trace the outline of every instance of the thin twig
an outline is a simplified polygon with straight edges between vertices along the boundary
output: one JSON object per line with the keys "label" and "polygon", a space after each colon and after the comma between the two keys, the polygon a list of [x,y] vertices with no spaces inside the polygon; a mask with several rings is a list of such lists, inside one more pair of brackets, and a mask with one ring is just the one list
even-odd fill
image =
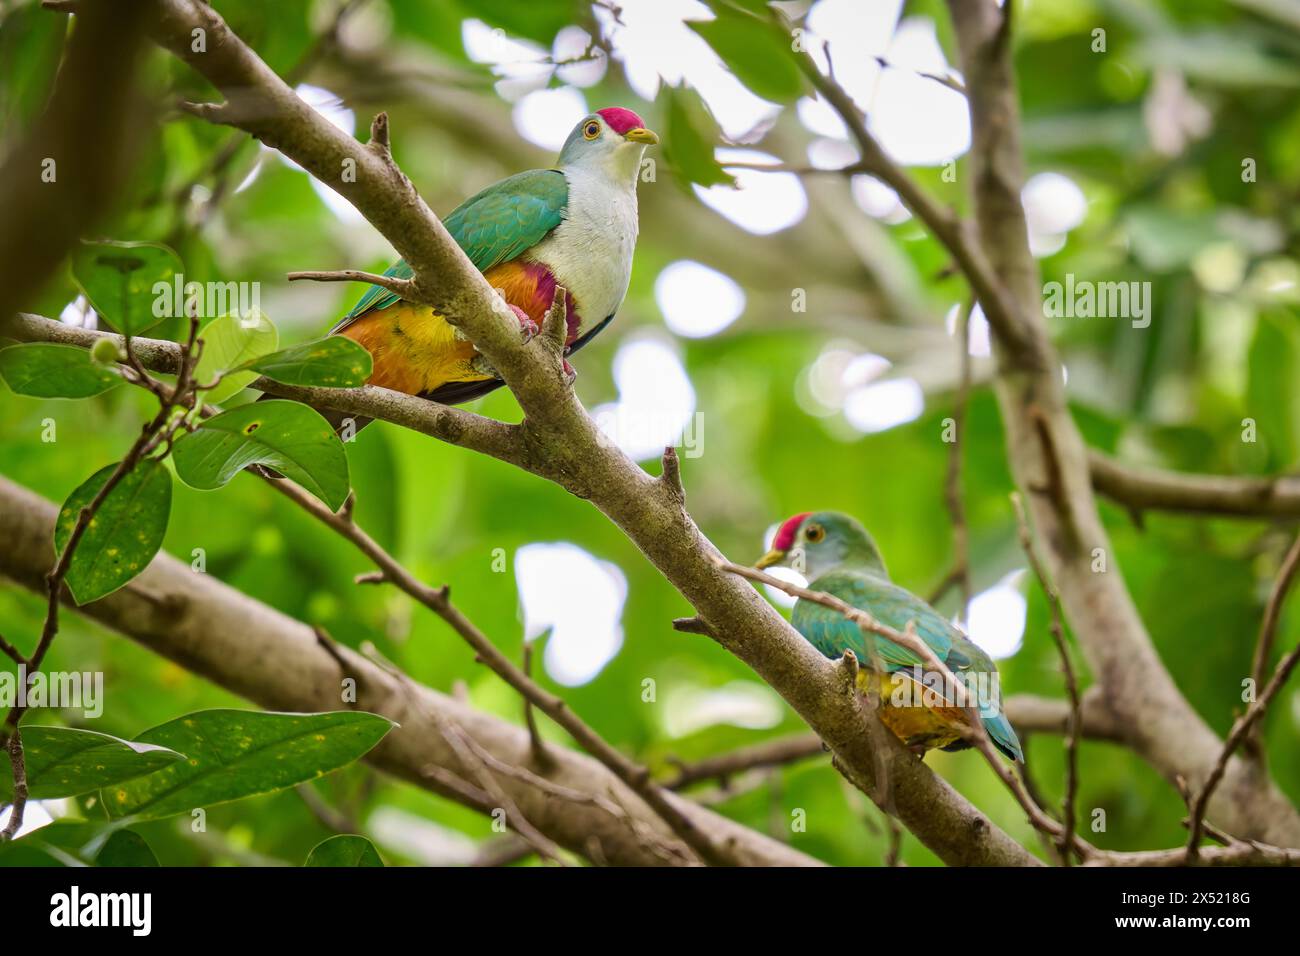
{"label": "thin twig", "polygon": [[289,281],[306,280],[324,282],[356,282],[367,283],[384,288],[403,298],[407,298],[415,295],[415,283],[411,280],[393,276],[388,276],[355,270],[338,270],[334,271],[300,271],[288,273],[286,277]]}
{"label": "thin twig", "polygon": [[27,658],[13,645],[0,634],[0,651],[10,658],[16,663],[21,665],[28,663]]}
{"label": "thin twig", "polygon": [[[1186,851],[1189,862],[1195,862],[1201,850],[1199,843],[1204,827],[1204,818],[1213,792],[1225,774],[1230,758],[1247,737],[1254,725],[1262,719],[1272,701],[1281,689],[1300,660],[1300,643],[1279,662],[1262,693],[1235,722],[1212,769],[1190,808],[1189,836]],[[1284,586],[1274,587],[1264,619],[1276,618],[1294,577],[1294,568],[1285,568],[1279,578],[1285,577]],[[1289,553],[1288,558],[1300,548],[1300,535]]]}
{"label": "thin twig", "polygon": [[1078,783],[1078,747],[1082,723],[1082,700],[1077,679],[1065,637],[1058,593],[1051,583],[1034,547],[1023,502],[1016,492],[1011,497],[1016,514],[1020,543],[1039,582],[1048,603],[1050,612],[1050,631],[1059,656],[1070,705],[1070,713],[1065,734],[1066,774],[1065,792],[1062,805],[1063,832],[1057,845],[1062,864],[1069,867],[1071,859],[1069,849],[1072,844],[1076,823],[1076,803]]}
{"label": "thin twig", "polygon": [[[14,658],[27,667],[27,681],[34,680],[59,630],[59,616],[64,582],[83,537],[106,500],[134,468],[149,457],[164,441],[169,451],[172,437],[185,423],[185,414],[174,417],[175,411],[191,404],[195,385],[193,373],[201,347],[198,337],[198,318],[191,315],[188,338],[182,351],[176,382],[173,386],[165,386],[153,379],[140,367],[138,371],[142,384],[159,397],[159,409],[153,418],[145,424],[130,448],[89,502],[81,508],[71,531],[46,578],[47,607],[40,637],[30,658]],[[18,738],[20,723],[29,706],[26,702],[10,707],[1,728],[11,760],[15,787],[15,799],[9,823],[0,834],[0,842],[11,839],[21,826],[26,800],[26,772],[23,749]],[[131,336],[125,338],[125,354],[133,356]],[[20,777],[23,785],[19,800]]]}
{"label": "thin twig", "polygon": [[[523,699],[523,712],[525,724],[528,730],[533,758],[542,769],[550,769],[554,763],[539,732],[532,703],[525,695]],[[522,661],[524,674],[531,679],[532,675],[533,645],[525,639],[522,649]]]}
{"label": "thin twig", "polygon": [[[802,587],[752,568],[720,560],[719,567],[730,573],[774,587],[796,597],[811,601],[839,612],[861,629],[881,636],[913,652],[943,679],[946,688],[951,688],[951,698],[957,707],[970,709],[978,706],[963,684],[929,646],[917,636],[911,623],[905,632],[900,632],[879,622],[870,614],[832,595]],[[971,712],[968,726],[960,728],[966,740],[979,751],[1024,809],[1031,824],[1055,840],[1062,839],[1063,826],[1049,817],[1027,792],[1021,780],[1005,766],[977,715]],[[1076,835],[1071,839],[1074,850],[1086,859],[1097,851],[1091,844]]]}
{"label": "thin twig", "polygon": [[671,789],[678,790],[702,781],[717,779],[725,785],[728,779],[746,771],[761,767],[773,767],[791,764],[826,752],[822,742],[815,733],[777,739],[688,763],[673,759],[669,760],[676,768],[676,775],[665,784]]}
{"label": "thin twig", "polygon": [[439,724],[444,737],[463,763],[478,780],[480,785],[495,800],[514,830],[532,845],[543,858],[560,866],[566,866],[560,847],[532,826],[514,802],[495,779],[480,757],[467,743],[468,737],[456,726],[439,718]]}
{"label": "thin twig", "polygon": [[961,600],[959,620],[966,621],[972,596],[972,586],[969,556],[969,535],[962,490],[962,459],[964,448],[964,436],[971,384],[971,363],[969,349],[970,320],[974,305],[971,300],[960,314],[955,332],[960,354],[960,377],[953,410],[953,440],[950,447],[945,485],[945,499],[952,523],[954,555],[953,577],[960,588]]}
{"label": "thin twig", "polygon": [[[1282,604],[1300,567],[1300,535],[1297,536],[1284,558],[1278,575],[1273,584],[1266,606],[1254,652],[1251,673],[1253,687],[1257,693],[1265,680],[1265,673],[1275,642]],[[1257,756],[1263,756],[1258,725],[1247,739],[1247,744]]]}
{"label": "thin twig", "polygon": [[5,748],[10,758],[13,782],[13,797],[10,816],[4,829],[0,833],[0,843],[13,839],[22,825],[26,803],[29,795],[27,782],[25,762],[20,728],[14,727],[8,738]]}
{"label": "thin twig", "polygon": [[[1038,369],[1044,361],[1036,341],[1023,321],[1017,303],[974,237],[971,225],[942,206],[920,187],[914,179],[890,158],[869,130],[863,112],[834,77],[823,72],[808,51],[797,51],[795,55],[801,70],[821,96],[839,116],[858,146],[862,165],[874,176],[895,191],[906,207],[924,223],[954,258],[966,276],[993,330],[1006,350],[1023,369]],[[785,14],[776,8],[769,8],[769,16],[778,29],[788,36],[791,25]]]}
{"label": "thin twig", "polygon": [[652,778],[646,768],[632,761],[612,746],[577,716],[563,699],[545,690],[515,665],[451,602],[446,587],[435,589],[423,584],[382,548],[355,522],[333,512],[290,480],[268,480],[268,484],[289,498],[356,546],[380,569],[391,583],[442,618],[475,650],[476,657],[571,735],[578,743],[637,793],[701,859],[712,865],[731,865],[735,861],[729,851],[720,847],[674,804],[669,794]]}

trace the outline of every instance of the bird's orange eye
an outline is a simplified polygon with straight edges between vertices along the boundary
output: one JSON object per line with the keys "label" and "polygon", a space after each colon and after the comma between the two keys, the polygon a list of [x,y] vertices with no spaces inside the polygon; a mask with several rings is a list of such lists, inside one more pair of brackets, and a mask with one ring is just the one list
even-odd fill
{"label": "bird's orange eye", "polygon": [[598,137],[600,133],[600,127],[599,123],[595,121],[590,121],[584,128],[583,132],[586,139],[592,140]]}
{"label": "bird's orange eye", "polygon": [[805,531],[805,539],[810,543],[816,543],[823,539],[825,533],[823,528],[819,525],[809,525]]}

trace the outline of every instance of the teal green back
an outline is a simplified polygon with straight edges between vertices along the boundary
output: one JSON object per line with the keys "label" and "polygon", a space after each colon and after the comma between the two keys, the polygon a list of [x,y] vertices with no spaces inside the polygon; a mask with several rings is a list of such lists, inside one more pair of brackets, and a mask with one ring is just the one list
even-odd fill
{"label": "teal green back", "polygon": [[[848,571],[837,571],[826,574],[810,584],[811,590],[827,592],[862,610],[867,611],[882,624],[901,632],[913,621],[918,637],[958,676],[964,672],[996,674],[996,666],[988,655],[928,604],[901,587],[881,578]],[[846,650],[852,650],[862,666],[891,673],[912,668],[923,663],[915,653],[877,634],[865,633],[836,610],[800,598],[792,612],[792,625],[827,657],[840,658]],[[1001,710],[1000,692],[986,682],[975,682],[984,724],[996,743],[1014,759],[1020,759],[1020,743]]]}
{"label": "teal green back", "polygon": [[[469,198],[444,219],[443,223],[457,243],[481,272],[517,257],[537,244],[563,220],[568,198],[567,179],[557,168],[526,171],[497,182]],[[365,313],[386,308],[399,299],[394,292],[372,285],[355,306],[331,332],[337,332]],[[409,278],[414,274],[404,260],[400,260],[384,272],[386,276]]]}

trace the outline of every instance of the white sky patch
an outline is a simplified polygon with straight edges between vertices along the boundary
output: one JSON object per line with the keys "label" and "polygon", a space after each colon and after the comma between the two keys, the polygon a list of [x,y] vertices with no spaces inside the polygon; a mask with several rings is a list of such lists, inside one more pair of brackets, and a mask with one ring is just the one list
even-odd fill
{"label": "white sky patch", "polygon": [[810,165],[818,169],[839,170],[855,162],[858,158],[857,150],[850,144],[842,140],[825,137],[820,137],[810,142],[807,148],[807,155]]}
{"label": "white sky patch", "polygon": [[1068,233],[1082,223],[1087,213],[1087,200],[1079,186],[1065,175],[1054,172],[1045,172],[1034,175],[1025,183],[1021,196],[1027,222],[1031,250],[1036,257],[1052,255],[1064,246]]}
{"label": "white sky patch", "polygon": [[842,387],[847,391],[867,385],[875,381],[888,372],[892,367],[892,363],[884,357],[874,353],[864,353],[854,357],[843,369],[841,376]]}
{"label": "white sky patch", "polygon": [[783,705],[778,695],[765,685],[752,681],[734,681],[717,688],[689,686],[671,688],[665,695],[664,726],[669,735],[678,739],[715,725],[726,724],[747,729],[768,729],[780,723],[783,715]]}
{"label": "white sky patch", "polygon": [[924,411],[924,394],[918,382],[911,378],[898,378],[873,383],[851,390],[846,397],[843,409],[845,418],[852,427],[863,433],[878,433],[912,421],[919,417]]}
{"label": "white sky patch", "polygon": [[1022,645],[1026,622],[1027,608],[1026,600],[1020,589],[1020,582],[1024,575],[1024,569],[1019,569],[1008,574],[992,587],[974,596],[969,607],[968,633],[971,639],[994,659],[1003,659],[1014,655]]}
{"label": "white sky patch", "polygon": [[[14,838],[19,838],[53,822],[55,818],[46,807],[43,801],[29,801],[25,807],[22,823]],[[0,830],[6,825],[13,809],[10,805],[0,812]],[[6,772],[10,769],[6,766]]]}
{"label": "white sky patch", "polygon": [[558,684],[576,686],[590,682],[617,653],[623,643],[622,612],[627,594],[627,579],[616,565],[599,560],[575,544],[564,542],[527,544],[519,549],[515,558],[516,580],[524,616],[525,640],[534,640],[549,630],[543,657],[547,672]]}
{"label": "white sky patch", "polygon": [[[902,1],[822,0],[813,6],[806,20],[810,34],[805,45],[825,71],[827,65],[821,44],[828,39],[837,80],[866,113],[868,126],[891,158],[905,165],[940,165],[968,151],[970,143],[969,114],[964,96],[921,74],[953,76],[937,38],[934,22],[926,17],[911,17],[899,23]],[[827,105],[809,98],[796,104],[800,120],[809,130],[822,136],[847,137],[844,127]],[[883,58],[889,67],[882,67],[876,57]]]}
{"label": "white sky patch", "polygon": [[851,193],[858,206],[869,215],[891,225],[907,221],[911,215],[894,190],[876,178],[865,174],[853,176],[851,180]]}
{"label": "white sky patch", "polygon": [[826,345],[809,367],[801,374],[796,396],[802,408],[811,414],[823,416],[837,412],[842,408],[845,395],[844,374],[848,366],[859,355],[853,343],[838,341]]}
{"label": "white sky patch", "polygon": [[591,87],[604,77],[608,65],[607,56],[601,47],[591,45],[592,36],[580,27],[575,25],[563,28],[556,36],[553,47],[552,56],[557,65],[556,76],[564,83],[578,87]]}
{"label": "white sky patch", "polygon": [[510,37],[502,28],[494,28],[476,18],[464,19],[461,26],[462,41],[467,57],[473,62],[500,67],[500,75],[511,75],[512,70],[527,68],[545,59],[546,51],[539,45],[527,40]]}
{"label": "white sky patch", "polygon": [[733,279],[719,271],[692,260],[680,260],[670,264],[662,270],[655,282],[655,298],[669,329],[680,336],[700,338],[717,334],[734,322],[744,311],[746,300],[744,291]]}
{"label": "white sky patch", "polygon": [[693,386],[676,352],[668,345],[652,338],[635,338],[620,345],[613,361],[613,377],[619,393],[617,401],[599,406],[591,412],[599,428],[628,455],[638,461],[661,455],[665,447],[679,444],[695,413],[696,397]]}
{"label": "white sky patch", "polygon": [[616,58],[622,61],[629,84],[642,99],[654,102],[661,83],[678,86],[683,79],[703,97],[727,138],[736,139],[769,122],[781,107],[762,99],[750,91],[726,69],[704,39],[687,26],[685,20],[713,20],[712,12],[696,0],[619,0],[621,25],[604,6],[593,9]]}
{"label": "white sky patch", "polygon": [[[987,319],[979,303],[975,303],[971,314],[968,341],[969,345],[968,352],[972,357],[987,357],[991,355],[991,346],[990,331]],[[948,334],[955,336],[957,332],[957,323],[964,305],[956,302],[949,310],[946,316],[945,323]]]}
{"label": "white sky patch", "polygon": [[817,135],[834,139],[848,140],[848,131],[838,113],[819,94],[813,97],[802,97],[796,103],[796,113],[801,122],[807,130]]}
{"label": "white sky patch", "polygon": [[806,39],[805,45],[825,71],[826,64],[822,49],[822,40],[828,40],[837,80],[865,110],[871,107],[881,71],[875,57],[887,55],[903,5],[901,0],[820,0],[810,9],[806,22],[808,31],[815,36]]}
{"label": "white sky patch", "polygon": [[60,313],[59,320],[62,324],[80,327],[86,327],[93,328],[97,327],[97,318],[87,299],[84,295],[78,295],[75,299],[68,303]]}
{"label": "white sky patch", "polygon": [[589,112],[585,97],[582,92],[571,86],[533,91],[520,98],[513,108],[513,120],[517,130],[523,137],[538,146],[558,152],[575,125]]}
{"label": "white sky patch", "polygon": [[892,67],[882,74],[877,95],[869,111],[870,126],[889,155],[900,164],[928,166],[940,165],[965,153],[970,147],[969,110],[964,96],[919,73],[946,75],[951,71],[936,36],[934,22],[927,18],[915,17],[902,21],[885,56]]}
{"label": "white sky patch", "polygon": [[[705,204],[732,222],[749,232],[758,235],[768,235],[793,226],[803,219],[807,211],[808,201],[802,184],[796,174],[787,172],[764,172],[748,169],[731,169],[738,187],[722,185],[705,188],[696,185],[692,188]],[[780,161],[768,154],[750,150],[720,148],[714,151],[716,159],[724,166],[729,162],[775,164]]]}
{"label": "white sky patch", "polygon": [[497,92],[508,101],[513,101],[527,93],[545,86],[553,72],[553,67],[547,60],[547,50],[531,41],[508,36],[503,29],[492,27],[480,20],[471,18],[462,21],[462,42],[470,61],[491,65],[491,73],[501,78],[495,85]]}

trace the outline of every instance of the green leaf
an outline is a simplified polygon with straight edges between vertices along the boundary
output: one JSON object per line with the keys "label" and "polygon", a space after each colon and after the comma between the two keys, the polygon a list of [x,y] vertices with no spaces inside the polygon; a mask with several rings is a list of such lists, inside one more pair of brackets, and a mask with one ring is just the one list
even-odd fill
{"label": "green leaf", "polygon": [[[165,747],[136,743],[94,731],[44,726],[23,726],[22,735],[29,794],[32,799],[46,799],[76,796],[135,777],[151,773],[180,759],[183,755]],[[12,779],[9,773],[0,774],[0,802],[12,798]]]}
{"label": "green leaf", "polygon": [[178,476],[191,487],[206,490],[222,487],[251,464],[265,464],[298,483],[335,510],[342,506],[349,489],[347,457],[341,441],[321,414],[300,403],[282,400],[258,401],[224,412],[204,422],[199,429],[176,442],[172,455]]}
{"label": "green leaf", "polygon": [[693,183],[705,186],[724,184],[734,186],[736,181],[719,165],[714,156],[714,146],[718,138],[718,128],[699,95],[687,86],[676,89],[666,87],[667,103],[666,132],[663,144],[665,156],[673,168],[679,180],[688,186]]}
{"label": "green leaf", "polygon": [[[157,243],[101,241],[82,243],[73,254],[72,265],[73,276],[97,313],[123,334],[137,335],[173,314],[184,303],[173,303],[171,293],[176,275],[184,271],[178,255],[166,246]],[[155,290],[160,282],[168,291]]]}
{"label": "green leaf", "polygon": [[807,92],[803,76],[794,57],[791,38],[769,20],[714,4],[716,19],[709,21],[687,21],[686,25],[703,37],[742,83],[760,97],[778,103],[791,103]]}
{"label": "green leaf", "polygon": [[43,838],[47,831],[58,825],[61,820],[31,832],[16,840],[0,842],[0,867],[29,869],[34,868],[82,867],[86,865],[85,861],[64,849],[49,843]]}
{"label": "green leaf", "polygon": [[501,28],[509,33],[535,41],[549,49],[558,31],[571,24],[582,22],[585,16],[589,16],[589,9],[583,10],[585,4],[571,0],[549,0],[545,3],[522,3],[517,0],[474,0],[466,5],[465,15],[478,17],[492,26]]}
{"label": "green leaf", "polygon": [[1249,372],[1246,407],[1256,421],[1259,439],[1269,455],[1269,471],[1288,469],[1294,465],[1300,445],[1300,389],[1297,385],[1300,374],[1300,331],[1293,315],[1282,309],[1266,309],[1259,314],[1254,338],[1249,349]]}
{"label": "green leaf", "polygon": [[311,850],[304,865],[308,867],[383,867],[384,864],[373,844],[362,836],[344,834],[331,837],[320,843]]}
{"label": "green leaf", "polygon": [[113,832],[95,858],[95,865],[99,867],[156,867],[160,865],[156,856],[148,844],[140,835],[129,829],[124,829]]}
{"label": "green leaf", "polygon": [[349,711],[314,714],[293,714],[219,709],[194,713],[139,734],[136,741],[170,747],[186,754],[187,759],[144,777],[140,777],[103,792],[103,803],[111,817],[160,818],[254,795],[278,791],[337,769],[369,752],[395,724],[386,718],[365,712]]}
{"label": "green leaf", "polygon": [[17,142],[19,134],[39,115],[47,100],[57,69],[66,33],[66,25],[35,4],[9,6],[0,20],[0,138],[9,143]]}
{"label": "green leaf", "polygon": [[87,350],[76,346],[52,343],[26,343],[0,349],[0,375],[15,394],[46,398],[87,398],[101,393],[123,383],[121,376],[103,366],[93,363]]}
{"label": "green leaf", "polygon": [[252,371],[231,371],[248,367],[250,363],[275,351],[278,345],[278,331],[266,316],[257,310],[245,319],[233,314],[216,318],[201,330],[200,337],[204,342],[203,350],[196,368],[195,379],[200,385],[209,382],[222,373],[231,372],[223,377],[218,385],[204,394],[204,401],[219,404],[240,391],[258,376]]}
{"label": "green leaf", "polygon": [[326,338],[269,354],[242,365],[280,383],[304,386],[340,388],[355,388],[364,385],[372,370],[372,356],[363,346],[343,336],[331,336]]}
{"label": "green leaf", "polygon": [[[139,463],[121,479],[105,499],[83,534],[75,551],[65,580],[79,605],[99,599],[123,586],[146,568],[161,546],[170,515],[172,483],[171,475],[160,462],[151,460]],[[90,504],[117,466],[109,465],[96,472],[70,495],[61,508],[55,528],[54,543],[56,554],[61,554],[72,534],[82,508]]]}

